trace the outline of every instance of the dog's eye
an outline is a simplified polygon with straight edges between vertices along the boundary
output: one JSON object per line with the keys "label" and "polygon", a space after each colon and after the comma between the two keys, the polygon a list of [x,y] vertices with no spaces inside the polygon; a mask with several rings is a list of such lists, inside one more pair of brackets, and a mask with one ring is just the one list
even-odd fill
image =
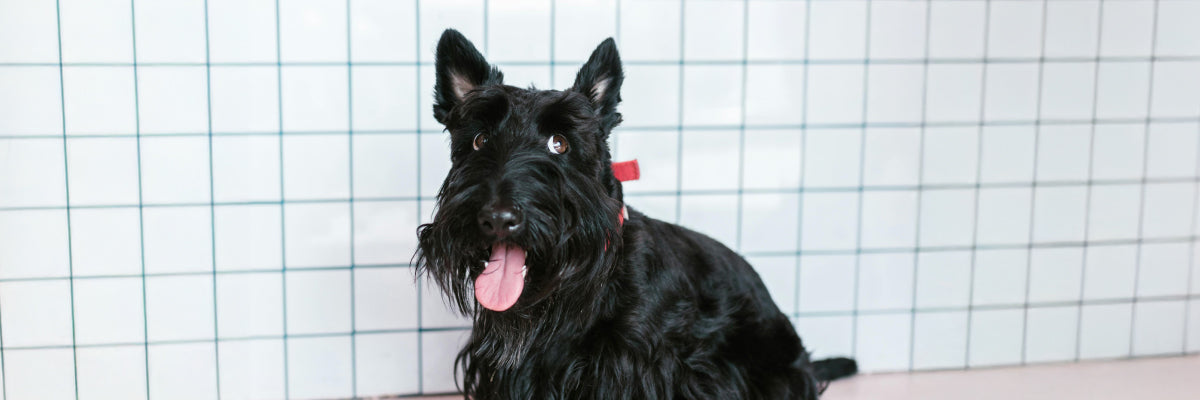
{"label": "dog's eye", "polygon": [[473,142],[473,146],[474,150],[480,150],[483,145],[488,142],[488,136],[484,133],[479,133],[474,137]]}
{"label": "dog's eye", "polygon": [[557,154],[562,154],[566,153],[569,149],[569,144],[563,136],[559,135],[554,135],[549,138],[547,144],[548,148],[552,153]]}

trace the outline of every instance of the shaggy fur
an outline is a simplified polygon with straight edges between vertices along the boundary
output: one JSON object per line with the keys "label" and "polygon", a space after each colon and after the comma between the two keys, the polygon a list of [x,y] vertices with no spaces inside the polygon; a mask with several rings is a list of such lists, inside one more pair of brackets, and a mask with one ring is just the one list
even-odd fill
{"label": "shaggy fur", "polygon": [[[853,360],[837,359],[811,362],[789,319],[776,307],[757,274],[743,258],[717,241],[696,232],[648,217],[630,207],[623,224],[618,220],[623,204],[621,184],[612,174],[607,138],[622,116],[616,111],[623,74],[615,43],[610,39],[601,43],[577,75],[574,85],[565,91],[525,89],[504,85],[502,73],[487,62],[471,43],[455,30],[446,30],[437,47],[434,115],[450,134],[452,167],[438,195],[438,207],[433,222],[419,227],[418,271],[436,282],[459,311],[473,317],[474,329],[457,359],[466,396],[475,399],[817,399],[824,382],[856,372]],[[481,308],[474,298],[474,284],[496,242],[510,243],[527,250],[524,290],[513,307],[499,312]],[[519,217],[510,234],[499,235],[486,223],[481,229],[481,211],[499,206],[511,207]],[[569,144],[569,151],[557,155],[546,148],[550,136],[561,135]],[[475,150],[478,134],[488,135],[485,143]]]}

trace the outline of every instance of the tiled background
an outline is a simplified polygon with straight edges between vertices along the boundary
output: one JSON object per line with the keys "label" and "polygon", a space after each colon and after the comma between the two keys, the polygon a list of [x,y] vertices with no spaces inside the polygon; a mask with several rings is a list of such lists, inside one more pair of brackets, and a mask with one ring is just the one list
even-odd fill
{"label": "tiled background", "polygon": [[816,356],[855,355],[867,371],[942,369],[1200,352],[1200,273],[1196,265],[1200,76],[1199,1],[681,1],[103,0],[0,0],[0,383],[4,399],[112,398],[313,398],[453,392],[452,359],[469,323],[447,312],[435,291],[413,283],[411,262],[417,222],[427,219],[448,164],[445,134],[431,116],[432,49],[442,29],[455,26],[503,68],[509,84],[563,89],[596,43],[613,35],[626,63],[624,123],[611,140],[618,159],[640,158],[644,179],[627,184],[627,203],[653,216],[704,231],[748,256]]}

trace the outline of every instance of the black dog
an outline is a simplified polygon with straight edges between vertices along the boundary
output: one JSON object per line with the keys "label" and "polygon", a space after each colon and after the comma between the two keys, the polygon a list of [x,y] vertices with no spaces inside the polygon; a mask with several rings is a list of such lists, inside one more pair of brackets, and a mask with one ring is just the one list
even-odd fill
{"label": "black dog", "polygon": [[502,75],[458,31],[446,30],[437,47],[434,115],[450,133],[452,167],[440,191],[434,222],[419,227],[418,271],[431,277],[463,314],[473,315],[474,327],[469,342],[458,356],[465,395],[475,399],[816,399],[826,381],[855,373],[855,362],[846,358],[811,362],[789,319],[775,305],[757,274],[743,258],[713,239],[684,228],[647,217],[631,208],[625,213],[621,184],[614,175],[606,139],[622,117],[616,110],[623,74],[615,43],[610,38],[599,45],[578,74],[573,87],[564,91],[524,89],[502,84]]}

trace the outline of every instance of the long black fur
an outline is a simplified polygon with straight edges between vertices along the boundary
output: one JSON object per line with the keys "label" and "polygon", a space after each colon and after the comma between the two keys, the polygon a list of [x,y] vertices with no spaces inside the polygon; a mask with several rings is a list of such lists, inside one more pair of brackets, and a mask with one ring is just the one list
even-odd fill
{"label": "long black fur", "polygon": [[[460,33],[447,29],[437,47],[434,115],[450,134],[452,167],[438,195],[438,206],[433,222],[419,227],[418,271],[436,282],[456,309],[474,318],[473,332],[457,360],[465,396],[475,399],[817,399],[824,382],[856,372],[853,360],[837,359],[811,362],[790,321],[775,305],[757,274],[743,258],[713,239],[682,227],[653,219],[631,208],[623,224],[617,221],[623,202],[620,182],[612,174],[607,138],[622,116],[616,111],[623,74],[615,43],[610,39],[601,43],[579,73],[573,87],[564,91],[515,88],[502,84],[502,76]],[[523,292],[514,307],[499,313],[479,307],[474,298],[474,280],[482,271],[495,239],[480,229],[476,218],[482,207],[499,201],[511,202],[525,218],[521,230],[502,240],[527,249],[528,274]],[[564,135],[571,149],[564,154],[552,154],[545,145],[550,135]],[[478,151],[473,148],[473,139],[482,132],[490,138]]]}

